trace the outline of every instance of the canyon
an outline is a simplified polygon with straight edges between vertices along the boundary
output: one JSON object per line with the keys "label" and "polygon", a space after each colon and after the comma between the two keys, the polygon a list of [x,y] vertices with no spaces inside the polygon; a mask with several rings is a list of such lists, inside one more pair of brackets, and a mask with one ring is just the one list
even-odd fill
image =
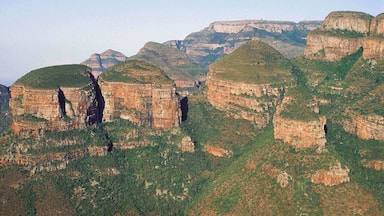
{"label": "canyon", "polygon": [[[6,129],[0,136],[0,163],[2,176],[7,176],[10,170],[20,171],[28,181],[6,188],[30,200],[22,200],[21,205],[33,210],[48,189],[40,191],[36,188],[49,182],[69,200],[79,215],[105,214],[137,215],[170,214],[208,215],[333,214],[350,215],[357,214],[382,215],[383,188],[382,179],[383,164],[382,151],[384,128],[382,86],[384,14],[374,17],[368,14],[356,12],[331,12],[322,23],[314,21],[296,23],[258,20],[215,22],[200,32],[190,34],[183,41],[169,41],[163,44],[149,42],[134,56],[128,58],[112,49],[93,56],[79,65],[61,65],[34,70],[19,79],[9,88],[0,86],[0,118],[12,118],[11,131]],[[0,190],[0,207],[9,205],[3,186]],[[314,72],[320,77],[317,85],[309,85]],[[3,106],[9,99],[9,111]],[[294,32],[298,35],[289,37]]]}

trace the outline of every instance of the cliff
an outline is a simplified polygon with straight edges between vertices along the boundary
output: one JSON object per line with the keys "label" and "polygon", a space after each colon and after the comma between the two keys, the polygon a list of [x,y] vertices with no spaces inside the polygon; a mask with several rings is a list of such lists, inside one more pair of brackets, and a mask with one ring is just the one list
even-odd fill
{"label": "cliff", "polygon": [[293,79],[290,73],[290,62],[270,46],[260,41],[256,40],[247,43],[229,55],[212,64],[209,72],[207,76],[207,85],[208,89],[207,94],[208,100],[212,105],[221,110],[225,110],[232,117],[246,119],[254,123],[259,127],[264,127],[271,120],[275,106],[278,104],[285,85],[289,84]]}
{"label": "cliff", "polygon": [[182,88],[195,87],[197,82],[201,81],[205,75],[203,72],[203,70],[193,63],[191,61],[186,54],[179,50],[178,49],[161,44],[153,42],[147,42],[144,46],[136,55],[129,58],[131,60],[139,60],[147,62],[163,70],[166,75],[175,82],[177,88]]}
{"label": "cliff", "polygon": [[343,126],[344,130],[350,133],[355,134],[361,139],[366,140],[372,139],[375,140],[380,140],[384,141],[384,117],[382,116],[377,115],[373,114],[367,115],[363,115],[349,111],[348,113],[350,117],[350,119],[346,119],[344,122]]}
{"label": "cliff", "polygon": [[105,102],[105,106],[103,120],[108,122],[119,119],[126,120],[142,125],[158,128],[169,129],[179,125],[179,104],[173,81],[168,78],[161,70],[148,63],[134,60],[130,60],[115,66],[99,76],[99,83]]}
{"label": "cliff", "polygon": [[127,58],[125,55],[117,51],[111,50],[113,49],[108,49],[100,54],[96,53],[91,55],[90,58],[82,62],[81,64],[85,65],[91,68],[92,69],[92,73],[94,73],[95,77],[101,73],[106,71],[109,68],[126,60]]}
{"label": "cliff", "polygon": [[208,72],[208,66],[216,60],[231,53],[242,45],[255,38],[257,38],[273,47],[287,57],[294,57],[303,54],[305,43],[305,38],[308,32],[316,28],[320,25],[321,21],[307,21],[298,23],[285,21],[248,20],[241,21],[225,21],[215,22],[198,32],[192,33],[183,40],[169,41],[164,44],[174,47],[181,50],[186,53],[191,60]]}
{"label": "cliff", "polygon": [[331,12],[325,19],[319,28],[309,33],[307,37],[307,44],[305,48],[304,54],[308,59],[329,61],[335,62],[346,56],[354,53],[362,47],[364,48],[363,57],[366,59],[376,58],[383,59],[384,42],[382,25],[383,21],[383,13],[375,17],[368,14],[359,12]]}
{"label": "cliff", "polygon": [[25,135],[39,135],[46,131],[63,130],[67,130],[75,128],[81,128],[99,122],[101,113],[98,107],[101,103],[96,93],[97,89],[97,85],[92,78],[89,67],[81,65],[64,65],[44,68],[32,71],[15,82],[10,88],[11,92],[10,108],[13,116],[13,122],[11,127],[16,134]]}
{"label": "cliff", "polygon": [[326,117],[318,114],[319,110],[316,101],[308,94],[304,88],[300,88],[296,89],[289,89],[280,105],[276,109],[273,121],[274,129],[274,135],[275,139],[279,139],[295,148],[301,149],[315,146],[323,149],[326,143]]}

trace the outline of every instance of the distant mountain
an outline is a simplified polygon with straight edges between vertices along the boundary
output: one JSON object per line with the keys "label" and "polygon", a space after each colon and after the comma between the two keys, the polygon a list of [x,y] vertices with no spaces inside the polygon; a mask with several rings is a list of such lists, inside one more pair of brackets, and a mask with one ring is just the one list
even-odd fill
{"label": "distant mountain", "polygon": [[91,68],[93,73],[98,73],[105,72],[108,68],[120,63],[121,62],[126,60],[127,58],[125,55],[117,51],[111,50],[113,49],[108,49],[100,54],[96,53],[91,55],[90,58],[82,62],[81,64],[85,65]]}
{"label": "distant mountain", "polygon": [[217,59],[232,52],[239,47],[254,38],[258,38],[262,41],[270,45],[281,53],[287,57],[294,57],[302,55],[306,42],[305,38],[308,32],[318,27],[322,21],[304,21],[299,23],[283,21],[245,20],[243,21],[225,21],[215,22],[198,32],[192,33],[183,40],[178,40],[168,41],[163,44],[174,47],[183,51],[189,56],[192,61],[196,63],[208,72],[208,65]]}
{"label": "distant mountain", "polygon": [[132,59],[144,61],[152,64],[157,67],[161,69],[166,73],[168,77],[175,81],[177,87],[192,87],[195,85],[195,81],[201,79],[201,77],[205,75],[202,69],[191,61],[186,54],[179,50],[178,49],[161,44],[153,42],[148,42],[136,55],[129,58]]}

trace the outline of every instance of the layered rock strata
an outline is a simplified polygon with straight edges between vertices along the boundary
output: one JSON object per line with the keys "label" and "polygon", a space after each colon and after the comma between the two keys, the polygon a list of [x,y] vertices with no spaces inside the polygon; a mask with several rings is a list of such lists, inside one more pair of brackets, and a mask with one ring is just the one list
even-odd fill
{"label": "layered rock strata", "polygon": [[[72,87],[63,82],[63,86],[60,86],[60,77],[54,77],[54,74],[48,72],[43,79],[57,79],[57,87],[35,86],[30,86],[20,81],[11,86],[11,95],[10,106],[13,117],[13,122],[11,126],[15,134],[22,135],[30,135],[37,136],[42,134],[46,131],[59,131],[85,127],[87,125],[97,123],[99,118],[98,99],[94,89],[96,84],[90,77],[90,73],[84,65],[84,71],[78,72],[76,69],[72,71],[68,69],[67,73],[79,73],[78,76],[85,78],[85,82],[79,86]],[[62,70],[68,66],[58,66],[52,69],[58,71]],[[27,75],[34,77],[37,72],[34,71]]]}
{"label": "layered rock strata", "polygon": [[[169,129],[179,125],[179,114],[180,116],[179,100],[176,94],[176,89],[173,82],[163,74],[161,70],[145,62],[131,60],[112,68],[100,76],[100,87],[104,97],[105,105],[103,116],[103,121],[112,121],[120,119],[124,120],[128,120],[134,123],[155,128]],[[113,77],[122,77],[122,79],[116,79]]]}
{"label": "layered rock strata", "polygon": [[363,46],[363,58],[366,59],[376,58],[380,59],[384,59],[383,49],[384,51],[383,22],[384,13],[375,17],[368,14],[359,12],[348,12],[333,12],[328,15],[320,27],[307,35],[307,44],[304,51],[305,58],[316,60],[337,61],[348,55],[355,53],[359,49]]}
{"label": "layered rock strata", "polygon": [[211,65],[206,82],[208,87],[207,96],[210,103],[217,108],[225,111],[231,116],[248,120],[254,123],[257,127],[261,128],[267,125],[272,118],[274,109],[281,99],[280,97],[284,91],[284,86],[289,84],[293,80],[289,69],[290,63],[281,54],[268,45],[258,40],[254,40],[244,45],[234,52]]}
{"label": "layered rock strata", "polygon": [[266,126],[270,121],[272,119],[274,108],[278,103],[283,90],[281,87],[274,87],[269,84],[252,84],[233,82],[235,81],[224,80],[216,78],[212,68],[207,77],[207,82],[208,90],[207,94],[209,102],[218,109],[227,111],[228,114],[236,118],[245,119],[252,122],[260,128]]}
{"label": "layered rock strata", "polygon": [[279,139],[295,148],[300,149],[312,147],[318,147],[323,148],[326,143],[326,116],[319,116],[315,118],[305,119],[294,119],[282,116],[282,113],[286,107],[294,98],[289,97],[285,96],[281,104],[277,107],[276,112],[274,116],[273,122],[274,128],[274,135],[275,139]]}
{"label": "layered rock strata", "polygon": [[376,140],[384,140],[384,117],[382,116],[376,115],[370,114],[372,115],[360,115],[356,113],[351,113],[349,110],[348,114],[349,112],[350,119],[344,121],[343,127],[345,131],[350,132],[348,133],[356,134],[360,139],[369,140],[371,139]]}

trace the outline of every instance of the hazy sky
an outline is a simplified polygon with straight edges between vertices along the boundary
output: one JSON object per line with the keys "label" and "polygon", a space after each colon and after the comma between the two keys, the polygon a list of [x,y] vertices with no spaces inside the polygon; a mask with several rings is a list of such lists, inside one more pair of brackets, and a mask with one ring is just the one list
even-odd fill
{"label": "hazy sky", "polygon": [[311,20],[323,20],[329,12],[337,10],[345,10],[366,12],[374,16],[384,12],[384,0],[231,0],[191,0],[187,1],[179,0],[102,0],[0,0],[0,84],[10,85],[23,75],[34,69],[59,64],[79,63],[86,59],[93,53],[100,53],[108,49],[113,49],[119,51],[128,56],[134,55],[147,41],[163,42],[173,39],[182,39],[190,33],[198,31],[215,21],[253,19],[294,21]]}

